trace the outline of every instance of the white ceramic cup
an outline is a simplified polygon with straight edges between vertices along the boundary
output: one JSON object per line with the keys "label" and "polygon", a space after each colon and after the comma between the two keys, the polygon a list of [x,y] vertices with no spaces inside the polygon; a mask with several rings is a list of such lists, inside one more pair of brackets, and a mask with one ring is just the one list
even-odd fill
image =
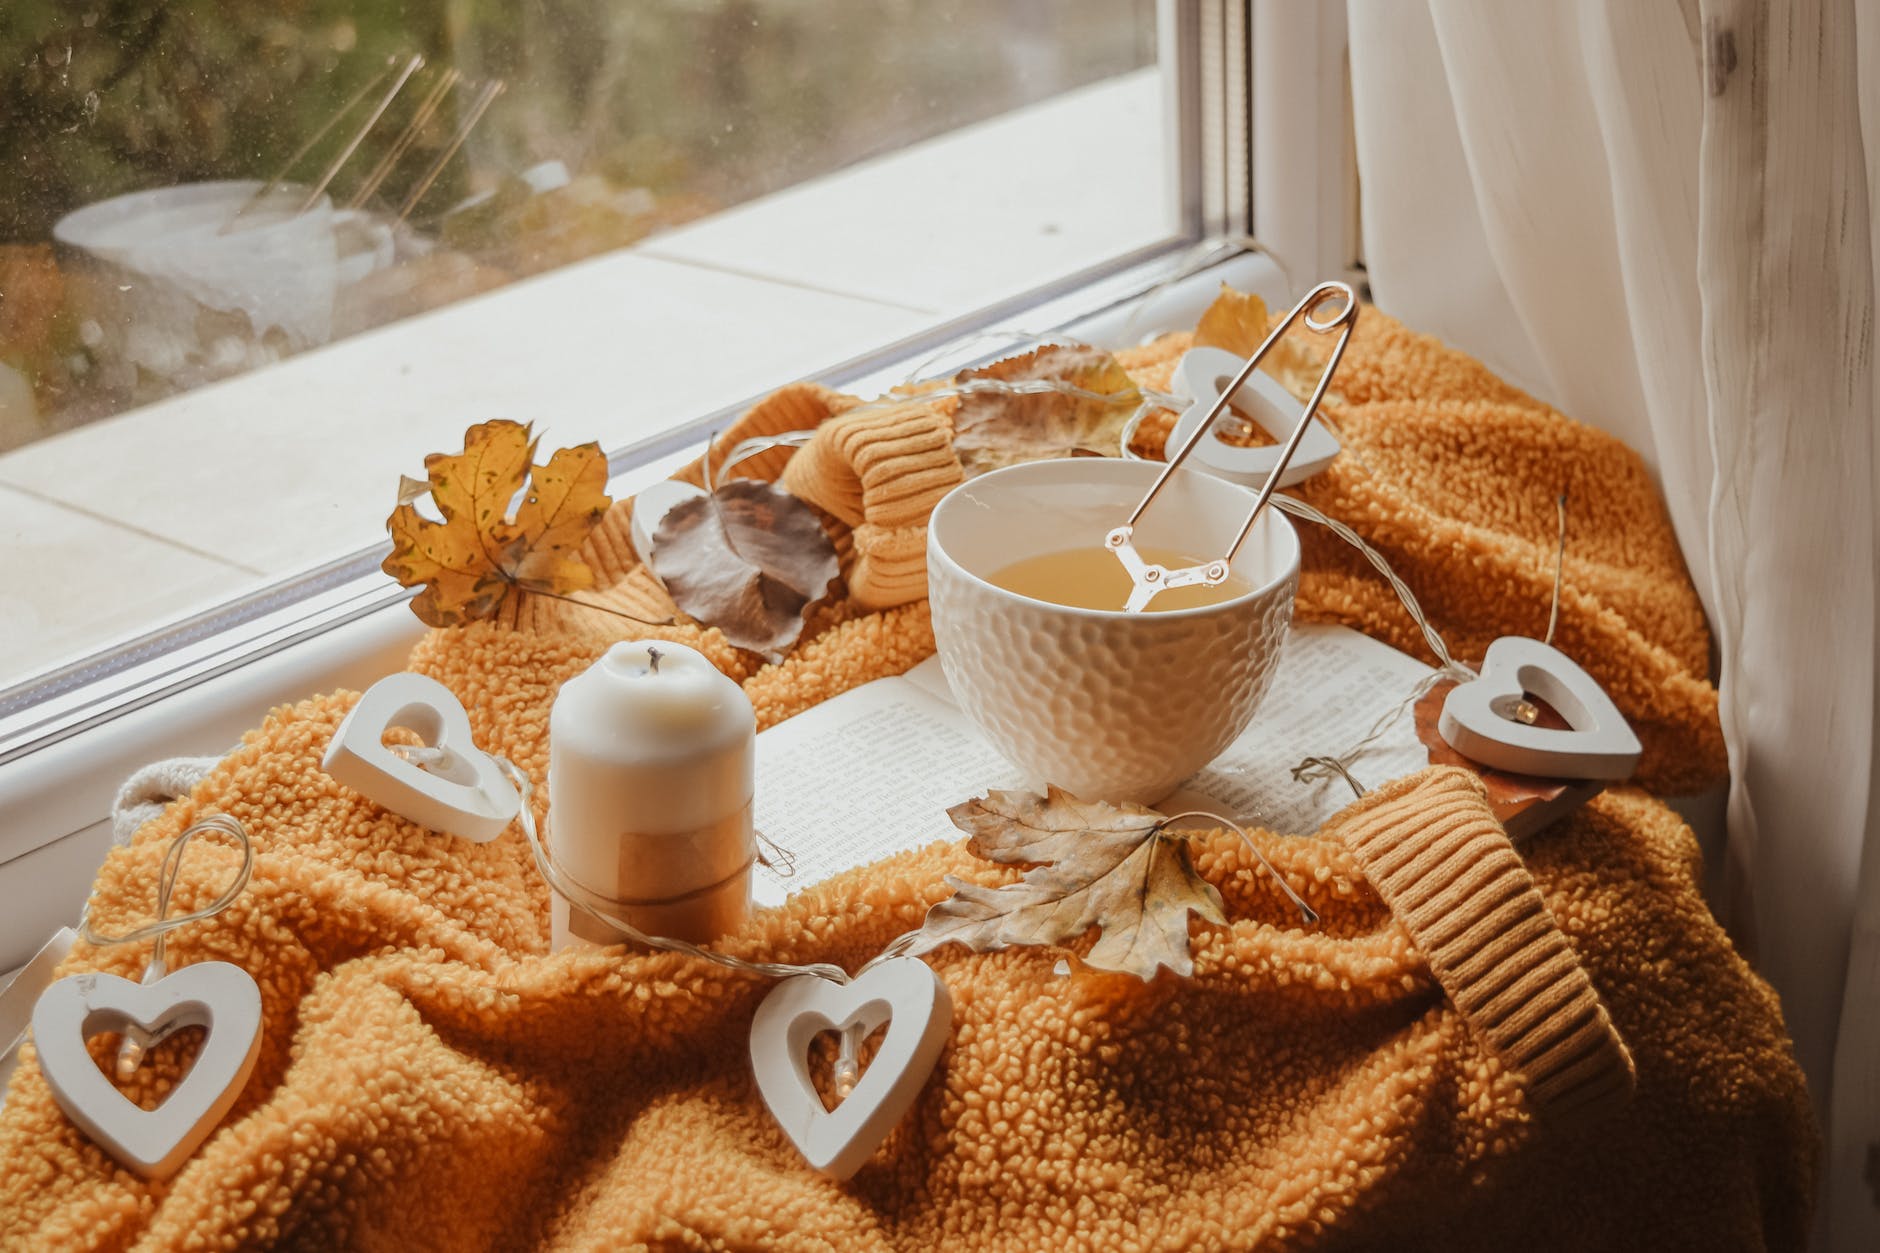
{"label": "white ceramic cup", "polygon": [[[1003,754],[1038,784],[1052,783],[1087,799],[1154,803],[1206,765],[1246,729],[1270,684],[1291,622],[1300,565],[1298,537],[1279,510],[1268,507],[1232,562],[1233,572],[1252,587],[1241,596],[1204,608],[1136,614],[1066,607],[998,588],[987,577],[1022,559],[1084,545],[1098,546],[1144,496],[1162,465],[1101,457],[1027,463],[980,476],[957,487],[937,505],[929,525],[928,568],[933,625],[943,669],[959,705]],[[1253,491],[1184,467],[1170,481],[1136,527],[1135,542],[1213,558],[1225,552],[1254,503]]]}

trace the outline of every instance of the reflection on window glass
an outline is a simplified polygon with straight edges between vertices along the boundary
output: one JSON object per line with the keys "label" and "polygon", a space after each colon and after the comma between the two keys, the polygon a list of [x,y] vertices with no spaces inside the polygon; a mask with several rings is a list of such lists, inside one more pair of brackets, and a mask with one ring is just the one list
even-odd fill
{"label": "reflection on window glass", "polygon": [[551,447],[593,439],[623,449],[786,382],[960,321],[1115,258],[1178,243],[1175,154],[1155,41],[1156,0],[0,0],[0,641],[0,692],[318,568],[370,569],[396,483],[483,418],[532,420]]}
{"label": "reflection on window glass", "polygon": [[274,0],[5,0],[0,16],[0,408],[0,451],[587,257],[905,145],[1154,62],[1154,0]]}

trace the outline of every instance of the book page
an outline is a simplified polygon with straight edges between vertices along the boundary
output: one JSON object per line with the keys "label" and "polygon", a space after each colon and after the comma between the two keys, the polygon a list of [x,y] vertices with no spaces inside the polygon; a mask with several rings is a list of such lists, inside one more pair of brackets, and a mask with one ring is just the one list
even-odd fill
{"label": "book page", "polygon": [[937,653],[911,668],[902,675],[902,679],[916,686],[939,701],[957,709],[957,702],[953,696],[940,659]]}
{"label": "book page", "polygon": [[960,834],[946,818],[946,808],[993,788],[1021,786],[1023,776],[992,748],[954,705],[933,693],[946,691],[936,660],[915,667],[923,676],[886,678],[853,689],[762,732],[757,739],[755,824],[759,832],[794,855],[795,873],[785,878],[761,864],[754,874],[753,898],[759,906],[776,905],[788,895],[852,867]]}
{"label": "book page", "polygon": [[1279,670],[1248,731],[1158,808],[1167,813],[1189,808],[1212,809],[1245,823],[1288,834],[1309,834],[1357,797],[1340,776],[1301,784],[1292,777],[1293,767],[1312,756],[1344,757],[1385,717],[1390,716],[1378,738],[1348,764],[1352,776],[1368,789],[1429,766],[1428,751],[1416,735],[1410,697],[1432,668],[1349,627],[1304,624],[1291,631]]}
{"label": "book page", "polygon": [[[878,680],[831,699],[758,735],[756,828],[794,856],[796,871],[787,878],[759,865],[754,877],[754,900],[765,907],[845,869],[946,838],[961,838],[946,816],[946,808],[991,789],[1029,787],[1023,772],[1003,759],[952,701],[938,658],[931,658],[899,677]],[[1408,698],[1431,668],[1347,627],[1294,627],[1271,688],[1248,731],[1158,808],[1166,812],[1200,808],[1283,833],[1308,834],[1356,798],[1343,778],[1297,783],[1290,772],[1304,757],[1346,755],[1386,715],[1398,710],[1375,742],[1351,763],[1352,775],[1368,788],[1427,766],[1428,754],[1416,736]]]}

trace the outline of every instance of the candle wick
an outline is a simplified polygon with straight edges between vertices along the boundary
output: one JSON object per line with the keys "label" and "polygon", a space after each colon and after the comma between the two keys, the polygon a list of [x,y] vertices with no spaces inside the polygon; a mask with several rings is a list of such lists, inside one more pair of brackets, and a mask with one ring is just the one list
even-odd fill
{"label": "candle wick", "polygon": [[658,670],[658,665],[662,655],[657,648],[649,646],[647,650],[648,661],[650,673],[657,675]]}

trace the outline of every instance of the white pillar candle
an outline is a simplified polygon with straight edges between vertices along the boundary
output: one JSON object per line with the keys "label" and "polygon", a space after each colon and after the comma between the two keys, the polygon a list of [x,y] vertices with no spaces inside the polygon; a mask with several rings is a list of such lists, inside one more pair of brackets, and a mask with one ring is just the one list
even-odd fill
{"label": "white pillar candle", "polygon": [[[550,726],[548,845],[564,873],[590,892],[619,903],[606,909],[646,933],[704,943],[738,926],[748,915],[753,857],[754,712],[742,690],[698,652],[681,644],[652,641],[617,644],[585,672],[563,685],[553,705]],[[551,939],[556,950],[576,941],[615,944],[621,937],[555,897]]]}

